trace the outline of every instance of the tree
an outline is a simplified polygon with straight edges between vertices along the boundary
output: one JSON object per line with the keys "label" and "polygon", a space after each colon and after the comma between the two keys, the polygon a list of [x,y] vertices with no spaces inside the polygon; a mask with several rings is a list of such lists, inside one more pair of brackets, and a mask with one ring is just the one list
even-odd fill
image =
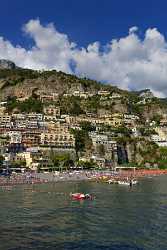
{"label": "tree", "polygon": [[97,165],[92,161],[79,161],[77,165],[78,167],[82,167],[81,168],[86,170],[87,169],[93,169],[97,167]]}
{"label": "tree", "polygon": [[17,161],[13,161],[12,164],[15,168],[25,167],[26,165],[26,161],[24,160],[15,160]]}
{"label": "tree", "polygon": [[83,130],[88,132],[95,131],[96,127],[95,129],[95,126],[91,126],[93,125],[89,122],[85,121],[83,122],[81,122],[80,125],[82,129]]}
{"label": "tree", "polygon": [[70,159],[70,155],[68,154],[53,154],[52,153],[51,158],[52,163],[53,161],[54,169],[60,170],[59,171],[64,169],[66,170],[70,168],[70,167],[73,163],[74,162]]}
{"label": "tree", "polygon": [[14,98],[9,99],[7,103],[7,108],[8,112],[12,112],[12,110],[16,108],[22,112],[27,112],[25,113],[32,112],[37,112],[41,113],[43,110],[43,105],[41,101],[36,99],[35,98],[31,97],[28,99],[22,102],[18,101],[17,101],[16,97],[12,97]]}
{"label": "tree", "polygon": [[102,144],[98,145],[98,146],[97,150],[99,154],[101,157],[105,155],[105,148],[103,144]]}
{"label": "tree", "polygon": [[88,132],[83,130],[76,130],[72,129],[71,131],[73,134],[75,138],[75,146],[77,154],[79,152],[85,151],[86,149],[90,149],[92,146],[92,141],[89,136]]}
{"label": "tree", "polygon": [[4,160],[6,159],[2,156],[4,155],[0,155],[0,165],[2,165]]}
{"label": "tree", "polygon": [[78,115],[83,114],[84,112],[81,107],[80,103],[80,99],[79,97],[69,96],[71,97],[62,98],[60,102],[61,112],[63,114]]}
{"label": "tree", "polygon": [[162,120],[162,115],[158,114],[157,114],[153,116],[152,120],[155,121],[158,126],[160,123],[161,118]]}

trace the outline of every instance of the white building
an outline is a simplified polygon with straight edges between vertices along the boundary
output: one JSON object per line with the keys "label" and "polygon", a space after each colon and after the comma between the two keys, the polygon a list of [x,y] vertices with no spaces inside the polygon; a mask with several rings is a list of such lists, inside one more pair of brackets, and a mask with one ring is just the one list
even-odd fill
{"label": "white building", "polygon": [[119,93],[115,92],[113,92],[110,98],[113,99],[120,99],[122,97]]}
{"label": "white building", "polygon": [[131,114],[124,114],[124,119],[137,120],[141,119],[138,117],[140,116],[138,116]]}
{"label": "white building", "polygon": [[150,99],[154,98],[154,96],[152,92],[148,89],[147,90],[143,90],[140,94],[139,96],[144,99]]}
{"label": "white building", "polygon": [[98,95],[102,96],[106,96],[110,95],[110,92],[105,90],[100,90],[99,92],[98,90]]}
{"label": "white building", "polygon": [[20,132],[16,131],[10,131],[8,134],[10,138],[10,143],[21,143],[22,141],[22,136]]}
{"label": "white building", "polygon": [[165,138],[163,138],[158,135],[151,135],[151,140],[156,143],[159,147],[167,147],[167,139]]}
{"label": "white building", "polygon": [[21,129],[25,129],[27,126],[27,121],[25,120],[15,120],[15,128]]}
{"label": "white building", "polygon": [[45,122],[50,121],[57,121],[57,116],[53,115],[44,115],[44,121],[47,121]]}
{"label": "white building", "polygon": [[36,120],[29,120],[31,121],[27,121],[27,126],[26,127],[30,129],[38,129],[39,127],[38,121]]}
{"label": "white building", "polygon": [[43,114],[39,113],[29,113],[29,115],[28,113],[26,117],[27,119],[32,121],[33,120],[42,121],[43,119]]}
{"label": "white building", "polygon": [[12,114],[12,118],[16,119],[17,120],[26,120],[26,114],[18,113],[20,114]]}
{"label": "white building", "polygon": [[92,140],[93,145],[95,148],[95,149],[100,145],[104,145],[104,146],[106,150],[107,151],[111,151],[116,149],[117,147],[117,142],[115,140],[109,139],[111,138],[107,135],[103,134],[99,134],[95,132],[90,132],[89,135]]}

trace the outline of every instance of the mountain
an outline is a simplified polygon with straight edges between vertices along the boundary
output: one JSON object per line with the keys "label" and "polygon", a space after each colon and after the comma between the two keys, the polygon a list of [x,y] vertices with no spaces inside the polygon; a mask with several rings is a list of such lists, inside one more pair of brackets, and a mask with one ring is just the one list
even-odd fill
{"label": "mountain", "polygon": [[1,59],[0,62],[0,69],[16,69],[16,67],[15,63],[14,63],[11,61],[3,59]]}
{"label": "mountain", "polygon": [[56,93],[60,95],[64,93],[72,93],[75,91],[88,91],[94,93],[102,89],[118,89],[115,87],[104,85],[92,80],[79,78],[73,75],[62,73],[64,72],[57,72],[56,70],[48,71],[37,71],[29,69],[24,69],[16,67],[14,63],[10,62],[11,61],[0,60],[0,100],[5,99],[9,96],[24,97],[31,96],[35,90],[38,94],[49,94]]}
{"label": "mountain", "polygon": [[[81,109],[83,113],[92,112],[98,114],[110,114],[116,112],[137,114],[144,120],[155,118],[156,115],[161,116],[167,113],[167,100],[154,97],[149,89],[133,92],[122,90],[112,85],[102,84],[96,81],[84,78],[80,78],[74,75],[66,74],[62,72],[57,72],[56,70],[48,71],[34,71],[36,70],[18,68],[14,63],[6,60],[0,60],[0,101],[4,101],[8,98],[15,97],[18,99],[23,100],[34,95],[38,98],[42,95],[50,95],[54,93],[59,96],[59,102],[63,113],[69,113],[78,106],[78,113]],[[76,92],[88,93],[94,97],[91,97],[86,99],[77,97],[73,98],[68,96],[72,95]],[[103,96],[97,95],[98,91],[107,91],[111,94],[108,96]],[[116,95],[114,93],[122,98],[112,98],[112,95]],[[64,98],[64,93],[68,97]]]}

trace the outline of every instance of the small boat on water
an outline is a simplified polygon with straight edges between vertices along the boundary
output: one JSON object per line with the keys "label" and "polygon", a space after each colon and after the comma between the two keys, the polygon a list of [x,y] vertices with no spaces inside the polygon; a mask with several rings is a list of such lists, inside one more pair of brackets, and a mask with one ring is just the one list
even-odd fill
{"label": "small boat on water", "polygon": [[138,181],[134,179],[133,181],[132,179],[132,185],[134,185],[138,184]]}
{"label": "small boat on water", "polygon": [[118,184],[118,181],[113,179],[109,179],[107,182],[107,183],[112,184]]}
{"label": "small boat on water", "polygon": [[133,179],[131,180],[122,180],[124,181],[119,180],[118,183],[118,184],[122,185],[133,186],[131,185],[135,185],[139,182],[138,181]]}
{"label": "small boat on water", "polygon": [[118,181],[118,184],[121,185],[125,185],[130,186],[130,182],[128,181]]}
{"label": "small boat on water", "polygon": [[117,184],[130,186],[135,185],[139,182],[138,181],[134,179],[128,179],[128,178],[125,180],[120,180],[110,179],[106,182],[109,184]]}
{"label": "small boat on water", "polygon": [[87,199],[88,200],[92,200],[93,199],[92,195],[88,194],[80,193],[72,193],[69,195],[73,198],[71,199],[78,200],[83,200]]}

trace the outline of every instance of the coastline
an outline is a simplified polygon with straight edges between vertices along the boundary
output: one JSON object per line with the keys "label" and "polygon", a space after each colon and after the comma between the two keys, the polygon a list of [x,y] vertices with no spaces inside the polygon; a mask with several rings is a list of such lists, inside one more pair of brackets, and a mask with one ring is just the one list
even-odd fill
{"label": "coastline", "polygon": [[133,171],[122,171],[118,172],[106,171],[80,171],[66,172],[58,173],[60,172],[52,173],[42,173],[28,174],[30,173],[24,174],[13,174],[9,177],[0,177],[0,187],[8,186],[12,186],[28,184],[28,185],[39,184],[55,182],[60,182],[89,181],[102,182],[106,182],[110,179],[119,180],[134,179],[138,179],[146,177],[146,178],[158,176],[163,175],[167,175],[167,170],[136,170],[135,172]]}

